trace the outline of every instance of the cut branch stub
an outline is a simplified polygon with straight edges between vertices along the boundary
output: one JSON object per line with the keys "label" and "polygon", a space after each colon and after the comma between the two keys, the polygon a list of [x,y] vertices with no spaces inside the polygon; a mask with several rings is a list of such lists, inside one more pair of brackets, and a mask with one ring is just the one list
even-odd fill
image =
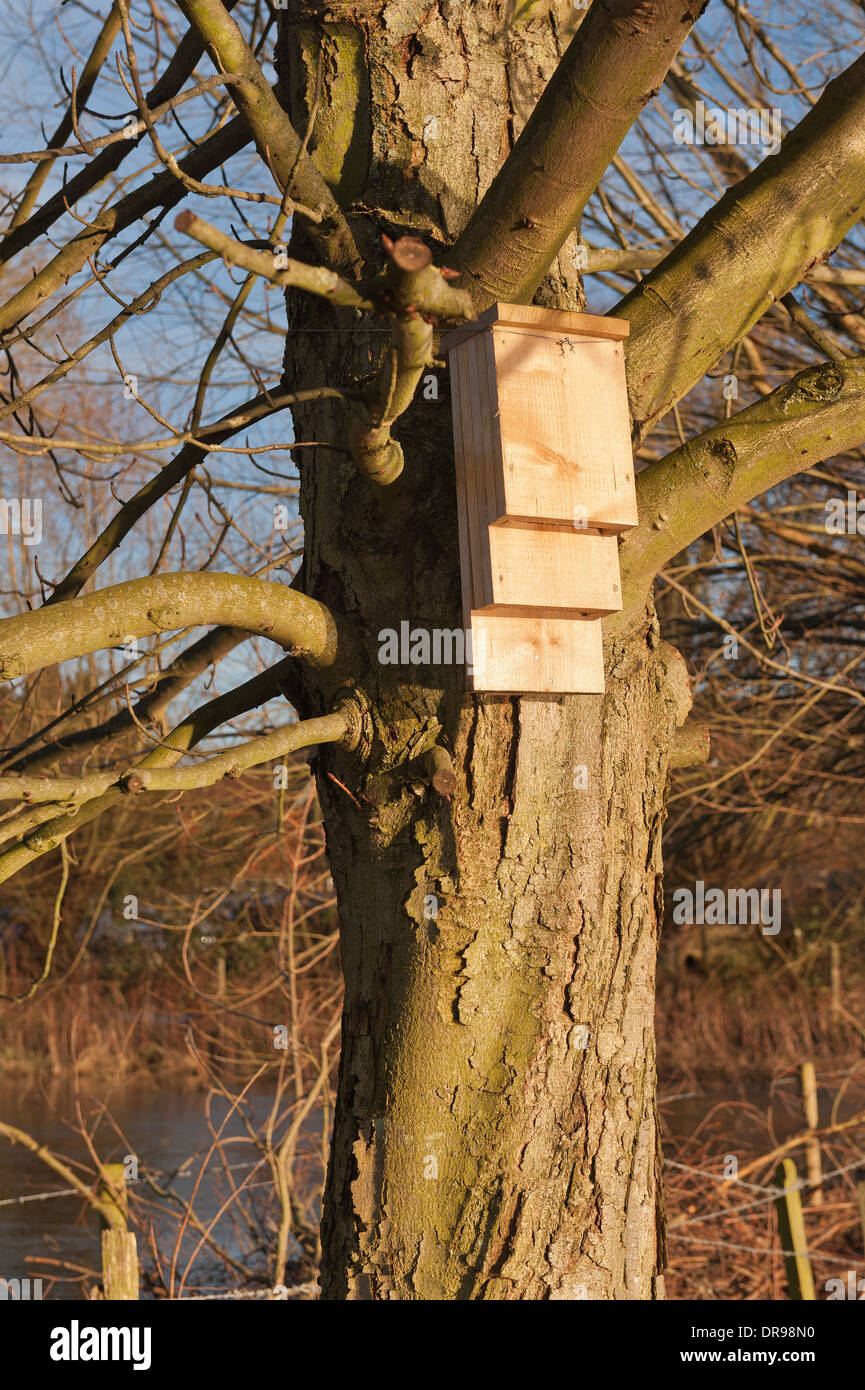
{"label": "cut branch stub", "polygon": [[669,765],[671,769],[682,769],[703,764],[708,761],[711,745],[709,727],[691,719],[687,719],[675,732],[671,749]]}
{"label": "cut branch stub", "polygon": [[449,753],[440,745],[436,744],[426,752],[424,759],[426,771],[433,789],[441,796],[450,797],[455,793],[457,784],[452,761]]}
{"label": "cut branch stub", "polygon": [[227,264],[233,264],[283,287],[294,287],[320,296],[333,303],[356,308],[372,308],[371,302],[366,300],[355,283],[345,279],[327,266],[317,266],[291,259],[277,263],[272,253],[258,250],[230,236],[189,210],[184,210],[175,217],[175,228],[221,256]]}
{"label": "cut branch stub", "polygon": [[406,235],[394,242],[384,234],[381,241],[390,261],[377,285],[383,308],[391,317],[392,343],[365,402],[353,407],[349,425],[349,439],[354,461],[361,472],[380,487],[393,483],[402,472],[404,460],[401,446],[390,436],[391,425],[409,408],[419,382],[433,357],[433,324],[440,317],[467,318],[473,311],[469,295],[451,288],[432,263],[432,253],[420,239]]}
{"label": "cut branch stub", "polygon": [[408,272],[412,272],[420,270],[431,264],[433,254],[423,241],[413,236],[402,236],[395,241],[383,234],[382,242],[386,252],[394,264],[401,270]]}
{"label": "cut branch stub", "polygon": [[379,487],[393,482],[403,470],[403,453],[398,443],[390,438],[390,426],[408,408],[423,372],[432,359],[433,327],[441,318],[459,320],[472,317],[474,310],[469,293],[451,287],[449,279],[432,266],[432,252],[417,238],[405,236],[395,242],[385,235],[382,240],[390,261],[383,274],[363,284],[349,282],[325,266],[314,266],[294,260],[276,262],[273,256],[232,238],[187,209],[175,218],[176,228],[232,263],[284,287],[292,286],[320,296],[336,304],[359,309],[375,309],[391,318],[392,345],[365,400],[354,405],[348,428],[351,453],[359,470]]}

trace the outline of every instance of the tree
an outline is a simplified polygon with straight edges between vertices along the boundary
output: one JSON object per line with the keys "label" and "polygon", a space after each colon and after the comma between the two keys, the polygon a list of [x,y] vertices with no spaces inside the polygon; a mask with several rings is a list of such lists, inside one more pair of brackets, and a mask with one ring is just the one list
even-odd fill
{"label": "tree", "polygon": [[[698,4],[599,0],[585,13],[569,4],[290,3],[276,8],[276,85],[266,77],[260,43],[270,17],[216,0],[176,0],[188,29],[148,95],[135,53],[145,41],[122,0],[113,8],[134,117],[164,170],[87,218],[0,310],[6,341],[88,264],[98,280],[107,242],[131,226],[141,239],[186,195],[229,199],[245,238],[186,208],[176,230],[205,249],[149,287],[102,331],[104,343],[182,274],[196,275],[218,257],[246,274],[213,350],[228,339],[254,276],[286,289],[288,320],[282,383],[204,427],[200,393],[186,428],[133,445],[140,457],[176,444],[179,452],[125,502],[42,606],[0,622],[0,672],[7,681],[115,643],[208,624],[187,668],[162,673],[167,700],[248,633],[269,637],[288,653],[275,667],[187,716],[136,764],[71,778],[34,776],[20,755],[0,782],[4,797],[25,800],[18,844],[0,858],[5,878],[126,797],[204,785],[299,747],[316,745],[318,786],[339,905],[345,996],[338,1100],[323,1216],[322,1296],[333,1299],[646,1299],[663,1296],[664,1241],[654,1059],[654,964],[662,908],[661,835],[669,770],[706,756],[705,730],[690,727],[686,661],[661,635],[652,582],[666,563],[753,499],[865,439],[865,358],[812,363],[744,408],[651,459],[643,450],[651,429],[855,228],[865,205],[865,58],[835,76],[781,145],[736,181],[612,311],[631,322],[627,363],[638,477],[639,526],[621,542],[625,610],[605,627],[606,693],[602,696],[466,696],[460,666],[394,666],[378,660],[383,629],[459,627],[459,564],[446,370],[435,354],[439,324],[473,318],[495,300],[583,309],[579,219],[622,143],[667,78],[688,82],[677,55],[701,12]],[[180,485],[174,523],[209,454],[249,423],[290,406],[296,428],[304,561],[290,587],[236,573],[158,573],[80,594],[152,504]],[[19,253],[119,166],[125,147],[110,134],[99,149],[76,130],[83,168],[40,207],[15,214],[1,254]],[[43,431],[34,402],[74,366],[73,354],[6,404],[6,443],[23,453],[72,450],[93,461],[117,456],[118,445]],[[206,733],[283,691],[301,719],[192,765],[181,759]],[[192,78],[210,117],[179,158],[159,130]],[[272,179],[271,192],[205,180],[250,141]],[[262,238],[253,208],[268,200],[275,220]],[[673,219],[646,193],[661,225]]]}

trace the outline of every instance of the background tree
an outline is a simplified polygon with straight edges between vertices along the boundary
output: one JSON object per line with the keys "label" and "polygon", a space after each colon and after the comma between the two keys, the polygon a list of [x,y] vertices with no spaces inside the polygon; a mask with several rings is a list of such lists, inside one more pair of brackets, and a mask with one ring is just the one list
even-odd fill
{"label": "background tree", "polygon": [[[12,280],[0,318],[10,375],[1,439],[21,458],[49,459],[58,476],[133,483],[64,574],[37,577],[45,602],[0,623],[0,673],[14,683],[53,663],[203,625],[207,631],[156,672],[147,691],[82,740],[99,748],[99,767],[62,774],[80,716],[12,748],[0,789],[16,803],[2,876],[25,868],[126,798],[183,791],[313,744],[331,869],[337,890],[346,991],[338,1100],[324,1211],[322,1285],[325,1298],[649,1298],[661,1295],[664,1258],[654,1061],[654,971],[661,906],[660,840],[669,770],[706,756],[706,732],[688,721],[691,696],[684,658],[663,636],[653,603],[654,577],[686,551],[685,576],[667,569],[662,613],[675,635],[742,611],[740,580],[700,558],[701,538],[714,533],[717,566],[733,541],[763,642],[747,639],[756,672],[782,675],[793,719],[815,694],[861,706],[854,665],[838,670],[836,641],[811,644],[817,666],[773,652],[775,603],[748,546],[754,532],[766,542],[792,477],[858,448],[865,434],[863,323],[851,295],[865,187],[865,92],[859,8],[834,11],[831,58],[812,29],[779,33],[737,3],[715,9],[609,0],[605,5],[291,1],[286,7],[180,0],[167,13],[119,0],[105,18],[49,148],[18,157],[37,171],[16,195],[0,260],[33,256],[35,273]],[[610,311],[631,321],[628,366],[641,521],[620,545],[626,608],[606,625],[606,695],[558,697],[465,696],[463,669],[383,666],[376,657],[382,628],[459,626],[458,554],[446,370],[436,357],[438,324],[473,317],[496,300],[585,308],[581,269],[638,282]],[[225,443],[289,407],[294,423],[305,553],[288,585],[249,575],[274,567],[219,489],[249,483],[263,444]],[[704,97],[782,112],[787,133],[779,149],[676,146],[669,129]],[[69,423],[59,392],[87,360],[106,362],[153,422],[146,437],[109,437],[102,422]],[[192,701],[196,680],[253,634],[289,654],[205,704]],[[301,717],[195,762],[185,756],[216,728],[284,694]],[[135,527],[170,495],[172,512],[150,574],[79,595],[117,551],[122,575],[141,574]],[[197,382],[165,369],[159,299],[173,296],[199,355]],[[122,112],[106,122],[90,92],[114,53]],[[258,281],[285,290],[288,326],[279,374],[272,317]],[[51,339],[52,314],[73,306],[91,334],[74,349]],[[212,544],[185,554],[190,498],[206,499]],[[149,347],[151,399],[120,345],[129,324]],[[230,375],[222,412],[208,409],[217,367],[229,361],[251,380],[244,397]],[[727,367],[752,403],[719,402],[713,374]],[[432,784],[426,755],[437,745],[449,758],[453,791]],[[717,39],[727,23],[748,64],[745,84]],[[152,745],[142,758],[119,745],[150,722]],[[133,292],[104,312],[128,267],[141,267]],[[579,238],[611,227],[622,247],[598,251]],[[217,450],[244,470],[216,480],[210,456]],[[823,566],[836,582],[838,544],[821,539]],[[170,730],[159,722],[172,699],[184,715]],[[437,400],[416,389],[430,371],[440,384]],[[790,296],[807,279],[817,311]],[[173,240],[164,218],[185,198]],[[57,161],[80,162],[57,183]]]}

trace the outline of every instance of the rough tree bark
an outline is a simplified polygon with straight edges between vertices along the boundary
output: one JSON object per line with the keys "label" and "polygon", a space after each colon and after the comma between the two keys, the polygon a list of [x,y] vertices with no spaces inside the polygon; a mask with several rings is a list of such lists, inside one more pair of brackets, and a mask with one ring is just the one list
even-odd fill
{"label": "rough tree bark", "polygon": [[[377,660],[381,629],[461,627],[448,372],[439,367],[437,401],[419,397],[394,431],[405,451],[405,472],[390,488],[376,489],[345,458],[345,407],[325,401],[294,410],[298,440],[331,440],[335,447],[300,450],[306,592],[357,619],[369,662],[357,682],[369,704],[364,758],[323,748],[316,771],[338,897],[346,991],[338,1102],[324,1210],[322,1288],[325,1299],[640,1299],[660,1296],[663,1240],[655,1102],[654,971],[661,906],[660,838],[670,747],[691,703],[682,659],[661,641],[652,612],[644,611],[608,645],[606,696],[528,697],[465,696],[463,667],[386,666]],[[573,33],[576,12],[564,2],[542,17],[508,27],[510,7],[467,0],[297,3],[282,23],[278,59],[294,128],[304,129],[321,59],[321,100],[310,149],[344,207],[369,268],[381,265],[380,233],[416,233],[441,253],[463,229]],[[285,385],[349,384],[373,373],[385,335],[354,313],[290,295]],[[585,307],[568,243],[534,299],[558,307]],[[457,786],[449,800],[429,784],[422,755],[436,737],[452,751]],[[299,699],[304,715],[322,709],[313,674]],[[291,254],[315,260],[298,230]]]}

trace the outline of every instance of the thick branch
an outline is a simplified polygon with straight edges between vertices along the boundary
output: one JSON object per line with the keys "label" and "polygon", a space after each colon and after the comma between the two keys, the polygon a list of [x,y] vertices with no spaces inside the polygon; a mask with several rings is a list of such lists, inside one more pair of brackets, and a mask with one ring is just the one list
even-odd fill
{"label": "thick branch", "polygon": [[578,222],[585,205],[623,139],[647,102],[654,98],[675,55],[702,9],[696,0],[606,0],[591,7],[510,153],[455,246],[453,264],[464,270],[478,313],[496,301],[528,303],[556,253]]}
{"label": "thick branch", "polygon": [[216,90],[234,80],[238,80],[234,74],[216,74],[152,109],[143,98],[142,117],[137,121],[131,119],[125,127],[88,140],[85,144],[74,144],[63,147],[50,147],[43,149],[0,154],[0,165],[34,163],[38,165],[51,164],[59,159],[92,154],[120,142],[127,142],[143,132],[150,130],[179,108],[202,94]]}
{"label": "thick branch", "polygon": [[806,369],[756,403],[710,429],[644,470],[636,479],[640,525],[623,537],[620,552],[624,605],[623,612],[604,624],[608,630],[623,623],[641,604],[656,572],[669,560],[734,511],[796,473],[809,468],[833,454],[860,445],[865,439],[865,355],[839,363],[830,363]]}
{"label": "thick branch", "polygon": [[779,154],[767,156],[753,172],[729,190],[677,248],[611,312],[630,321],[631,330],[626,351],[631,408],[636,438],[641,438],[659,416],[675,404],[764,313],[837,245],[865,211],[865,60],[863,56],[827,87],[817,104],[783,141]]}
{"label": "thick branch", "polygon": [[392,345],[383,362],[368,400],[353,405],[349,421],[349,441],[353,458],[360,471],[373,482],[381,486],[389,485],[401,474],[404,464],[403,450],[391,434],[392,425],[408,407],[424,371],[432,359],[433,331],[432,326],[420,319],[396,318],[392,324]]}
{"label": "thick branch", "polygon": [[268,638],[317,667],[332,665],[337,653],[337,625],[331,613],[319,602],[278,583],[230,574],[177,573],[124,582],[86,596],[0,620],[0,679],[10,680],[46,666],[98,651],[126,640],[189,627],[214,624],[233,627]]}

